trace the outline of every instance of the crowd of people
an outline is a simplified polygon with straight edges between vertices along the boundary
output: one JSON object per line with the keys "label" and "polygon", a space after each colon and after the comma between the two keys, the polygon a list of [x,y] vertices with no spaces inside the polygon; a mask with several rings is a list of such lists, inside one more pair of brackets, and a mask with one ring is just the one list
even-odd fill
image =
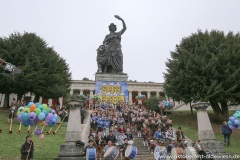
{"label": "crowd of people", "polygon": [[131,105],[125,104],[118,104],[114,105],[105,103],[93,108],[91,116],[91,133],[89,136],[89,145],[85,147],[84,153],[86,154],[86,148],[92,147],[96,148],[98,157],[102,157],[103,155],[110,146],[114,145],[118,147],[121,154],[122,159],[127,159],[124,152],[129,142],[134,143],[135,138],[133,137],[138,137],[138,139],[142,139],[142,145],[146,147],[151,155],[156,152],[167,155],[171,153],[171,149],[175,147],[179,147],[185,149],[187,145],[184,134],[180,126],[176,132],[173,131],[172,124],[173,126],[172,120],[165,115],[161,115],[153,111],[146,110],[143,106],[135,104]]}
{"label": "crowd of people", "polygon": [[[177,131],[174,132],[172,127],[173,125],[172,120],[165,115],[161,115],[155,111],[147,110],[141,105],[133,104],[131,105],[123,103],[119,103],[115,105],[108,103],[103,103],[101,104],[95,105],[91,109],[91,131],[89,137],[89,142],[87,146],[83,149],[83,155],[86,155],[87,148],[95,148],[97,152],[97,157],[103,157],[104,154],[110,147],[115,146],[118,148],[120,153],[123,160],[128,159],[125,154],[125,151],[129,144],[134,144],[135,138],[138,137],[138,140],[142,139],[142,145],[148,149],[149,153],[154,155],[156,160],[156,154],[160,154],[160,156],[166,156],[171,154],[171,150],[175,147],[185,149],[188,145],[181,127],[178,127]],[[8,122],[13,119],[17,110],[21,106],[25,106],[25,101],[16,101],[14,98],[11,103]],[[228,145],[230,144],[230,140],[231,130],[228,125],[226,121],[223,126],[222,131],[224,135],[224,142]],[[67,124],[67,119],[68,111],[63,107],[60,109],[56,108],[56,112],[59,116],[59,122],[60,118],[66,122],[63,124]],[[29,142],[28,142],[31,137],[26,137],[26,143],[22,146],[21,151],[23,157],[27,153],[33,152],[33,148],[29,151]],[[199,143],[201,141],[195,141],[194,147],[198,153],[199,152],[202,151],[201,146]],[[82,124],[84,119],[84,115],[82,113]]]}

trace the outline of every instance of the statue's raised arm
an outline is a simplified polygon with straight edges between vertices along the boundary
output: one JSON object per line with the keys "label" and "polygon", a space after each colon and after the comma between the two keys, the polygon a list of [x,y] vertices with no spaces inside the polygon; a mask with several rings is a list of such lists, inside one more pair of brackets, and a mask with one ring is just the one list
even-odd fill
{"label": "statue's raised arm", "polygon": [[121,21],[122,21],[123,27],[123,28],[120,32],[122,35],[126,30],[127,28],[125,22],[120,16],[116,15],[114,17]]}

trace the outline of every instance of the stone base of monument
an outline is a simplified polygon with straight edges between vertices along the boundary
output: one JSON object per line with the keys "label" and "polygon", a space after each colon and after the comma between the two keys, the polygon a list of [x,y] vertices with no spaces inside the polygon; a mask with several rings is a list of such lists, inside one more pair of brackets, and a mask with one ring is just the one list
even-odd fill
{"label": "stone base of monument", "polygon": [[[77,106],[75,107],[70,108],[68,123],[66,135],[65,139],[65,143],[60,146],[60,151],[57,158],[54,159],[59,160],[74,160],[87,159],[81,157],[82,151],[84,147],[84,146],[75,145],[78,140],[80,140],[85,143],[86,146],[88,141],[88,136],[90,132],[90,121],[91,117],[90,116],[90,112],[85,110],[81,110],[79,106]],[[85,118],[83,124],[81,124],[81,112],[84,112],[85,116]]]}
{"label": "stone base of monument", "polygon": [[57,159],[60,160],[75,159],[76,159],[76,160],[80,158],[81,155],[80,155],[82,151],[83,148],[79,146],[76,146],[76,142],[75,144],[62,144],[60,147],[60,152]]}
{"label": "stone base of monument", "polygon": [[202,149],[203,150],[208,150],[212,152],[215,160],[226,160],[226,159],[230,160],[233,158],[225,158],[230,156],[226,153],[224,147],[223,143],[215,140],[215,136],[211,125],[207,110],[206,110],[209,105],[209,103],[207,102],[200,102],[192,105],[194,109],[198,110],[197,111],[198,129],[198,135]]}
{"label": "stone base of monument", "polygon": [[128,75],[124,73],[113,74],[97,73],[95,75],[95,81],[107,81],[120,82],[124,82],[128,80]]}
{"label": "stone base of monument", "polygon": [[215,160],[224,160],[228,159],[230,160],[233,158],[226,158],[231,156],[229,155],[231,154],[227,154],[225,151],[223,143],[221,141],[211,140],[202,140],[200,143],[201,146],[203,150],[208,150],[212,152],[215,158]]}

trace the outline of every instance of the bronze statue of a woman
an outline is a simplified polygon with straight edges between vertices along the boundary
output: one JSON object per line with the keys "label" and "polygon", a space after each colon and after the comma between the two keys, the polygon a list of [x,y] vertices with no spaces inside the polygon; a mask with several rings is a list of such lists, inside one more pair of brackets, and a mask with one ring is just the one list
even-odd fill
{"label": "bronze statue of a woman", "polygon": [[109,26],[109,31],[111,32],[107,35],[106,36],[103,42],[103,44],[105,47],[105,55],[107,55],[107,62],[108,64],[107,71],[104,72],[111,73],[122,73],[123,69],[123,56],[121,48],[121,35],[127,30],[126,25],[123,19],[117,15],[115,15],[115,18],[122,21],[123,27],[122,31],[116,32],[117,28],[115,24],[111,23]]}

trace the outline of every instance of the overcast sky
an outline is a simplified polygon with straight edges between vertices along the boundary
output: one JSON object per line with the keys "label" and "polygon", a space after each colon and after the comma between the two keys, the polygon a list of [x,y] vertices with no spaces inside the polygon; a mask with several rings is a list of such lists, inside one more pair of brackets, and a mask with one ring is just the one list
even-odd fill
{"label": "overcast sky", "polygon": [[122,23],[113,16],[117,14],[125,20],[127,26],[127,30],[122,37],[122,48],[124,59],[123,65],[125,74],[127,72],[130,80],[145,81],[164,82],[163,73],[165,70],[165,63],[170,56],[170,51],[175,49],[176,44],[179,44],[182,38],[191,34],[199,29],[203,30],[207,29],[210,30],[215,29],[222,30],[226,32],[231,31],[238,32],[240,29],[240,0],[167,0],[163,1],[159,0],[37,0],[0,0],[0,36],[7,36],[16,30],[21,33],[25,32],[34,32],[48,42],[69,64],[73,79],[77,80],[86,77],[94,80],[94,75],[97,69],[96,58],[96,50],[103,40],[108,31],[108,25],[112,22],[116,24],[119,31],[122,27]]}

